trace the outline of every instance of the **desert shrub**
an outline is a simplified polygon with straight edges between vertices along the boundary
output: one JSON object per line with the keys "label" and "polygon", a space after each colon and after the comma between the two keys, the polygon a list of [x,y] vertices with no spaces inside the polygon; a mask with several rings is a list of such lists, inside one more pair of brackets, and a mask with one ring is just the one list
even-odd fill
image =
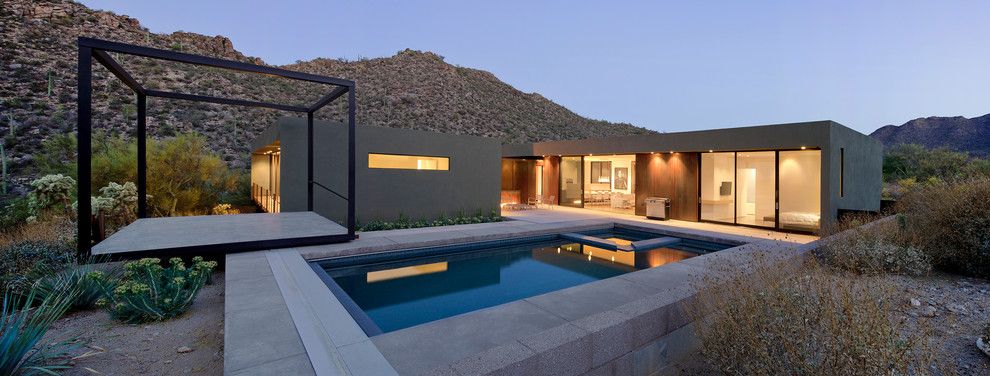
{"label": "desert shrub", "polygon": [[990,199],[990,178],[975,178],[959,182],[934,184],[922,187],[912,191],[899,202],[899,210],[903,216],[901,231],[910,243],[925,251],[931,257],[935,267],[948,271],[990,279]]}
{"label": "desert shrub", "polygon": [[40,240],[28,240],[10,244],[0,248],[0,289],[17,294],[22,294],[27,292],[32,284],[40,278],[56,273],[74,262],[76,250],[69,243]]}
{"label": "desert shrub", "polygon": [[149,148],[148,165],[149,208],[157,216],[170,216],[196,214],[205,214],[219,202],[222,194],[237,189],[237,174],[231,172],[223,160],[207,150],[205,137],[195,134],[184,134],[172,138],[150,142]]}
{"label": "desert shrub", "polygon": [[967,153],[957,152],[944,148],[928,149],[923,146],[914,144],[900,144],[890,148],[885,152],[883,164],[884,180],[890,182],[905,179],[913,179],[917,181],[927,181],[933,178],[943,181],[947,181],[962,177],[968,172],[966,167],[971,158]]}
{"label": "desert shrub", "polygon": [[218,204],[212,208],[210,214],[217,215],[221,215],[238,214],[239,212],[237,209],[233,208],[231,204],[222,203],[224,204]]}
{"label": "desert shrub", "polygon": [[[833,240],[816,251],[816,256],[827,265],[841,269],[861,274],[894,273],[916,276],[925,275],[932,270],[931,257],[920,249],[911,245],[905,245],[903,241],[897,238],[898,230],[896,223],[889,222],[876,224],[866,228],[860,227],[851,229],[839,236],[832,237]],[[860,222],[852,219],[851,224],[841,226],[845,227]]]}
{"label": "desert shrub", "polygon": [[[147,145],[148,211],[157,216],[208,214],[213,206],[226,197],[231,201],[250,202],[249,174],[231,171],[223,160],[208,149],[205,137],[194,133],[161,139],[149,140]],[[137,180],[137,159],[136,142],[117,136],[110,136],[100,133],[93,136],[93,154],[91,160],[93,174],[91,187],[95,193],[102,187],[109,186],[111,182],[133,182]]]}
{"label": "desert shrub", "polygon": [[770,263],[757,264],[751,272],[735,271],[718,282],[709,281],[702,285],[697,305],[714,309],[695,309],[696,321],[695,331],[701,341],[703,354],[708,363],[722,373],[733,375],[921,375],[932,374],[932,366],[940,366],[936,348],[927,337],[927,330],[907,330],[906,323],[890,319],[889,312],[898,301],[891,282],[883,277],[836,274],[812,262],[793,272],[783,271]]}
{"label": "desert shrub", "polygon": [[56,292],[41,299],[40,303],[35,305],[36,293],[33,289],[24,297],[9,293],[4,294],[2,313],[0,311],[0,374],[6,375],[23,374],[55,374],[59,370],[69,368],[67,355],[71,348],[64,343],[40,345],[39,343],[52,324],[66,312],[71,302],[65,293],[57,293],[66,289],[56,288]]}
{"label": "desert shrub", "polygon": [[76,178],[77,164],[76,160],[77,144],[75,136],[71,133],[55,134],[42,142],[40,150],[34,157],[32,161],[36,171],[41,174],[60,174]]}
{"label": "desert shrub", "polygon": [[374,220],[366,223],[358,223],[358,231],[378,231],[415,228],[481,223],[498,222],[502,221],[503,219],[497,210],[492,210],[486,213],[480,209],[472,216],[462,213],[449,217],[443,214],[436,219],[432,220],[427,219],[413,220],[401,213],[395,221]]}
{"label": "desert shrub", "polygon": [[169,267],[163,267],[159,258],[147,258],[125,264],[122,278],[118,281],[101,274],[89,274],[101,280],[105,297],[97,303],[106,307],[111,316],[124,322],[133,323],[167,320],[184,313],[193,303],[197,294],[206,282],[216,265],[214,261],[207,262],[197,256],[192,259],[192,266],[188,269],[180,258],[169,259]]}
{"label": "desert shrub", "polygon": [[31,215],[30,200],[26,197],[13,197],[0,202],[0,231],[8,231],[25,223]]}

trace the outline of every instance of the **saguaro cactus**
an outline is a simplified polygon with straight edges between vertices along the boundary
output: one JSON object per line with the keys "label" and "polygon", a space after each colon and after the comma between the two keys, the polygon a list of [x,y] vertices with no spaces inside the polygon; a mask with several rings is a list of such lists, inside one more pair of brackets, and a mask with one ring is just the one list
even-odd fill
{"label": "saguaro cactus", "polygon": [[2,187],[2,194],[6,195],[8,192],[8,186],[7,182],[8,178],[7,167],[7,159],[4,147],[2,142],[0,142],[0,173],[2,173],[2,177],[0,177],[0,187]]}

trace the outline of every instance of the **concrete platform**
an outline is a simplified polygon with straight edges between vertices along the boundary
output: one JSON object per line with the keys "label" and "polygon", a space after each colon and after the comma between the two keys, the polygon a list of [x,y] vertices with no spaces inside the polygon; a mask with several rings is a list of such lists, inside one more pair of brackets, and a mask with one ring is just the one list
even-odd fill
{"label": "concrete platform", "polygon": [[205,250],[210,247],[223,246],[224,253],[285,247],[286,241],[293,240],[296,246],[338,243],[350,240],[346,228],[313,212],[293,212],[289,213],[263,213],[153,218],[140,219],[118,231],[92,248],[93,255],[139,254],[157,252],[184,252]]}

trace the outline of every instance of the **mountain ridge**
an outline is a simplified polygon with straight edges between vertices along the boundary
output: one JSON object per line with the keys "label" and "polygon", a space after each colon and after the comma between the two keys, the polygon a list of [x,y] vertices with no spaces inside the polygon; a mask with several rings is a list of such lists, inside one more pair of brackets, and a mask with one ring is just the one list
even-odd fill
{"label": "mountain ridge", "polygon": [[[261,59],[240,53],[229,38],[180,31],[164,34],[151,32],[133,17],[93,9],[69,0],[0,0],[0,49],[9,53],[0,55],[0,129],[15,184],[23,186],[32,175],[29,164],[42,142],[54,135],[74,132],[76,121],[76,37],[83,36],[350,79],[357,83],[357,123],[362,124],[491,137],[508,143],[655,133],[632,125],[585,118],[536,93],[524,93],[483,70],[450,65],[437,53],[405,49],[393,56],[349,61],[341,59],[318,58],[280,66],[267,64]],[[310,104],[327,93],[329,88],[254,75],[118,55],[113,57],[148,88],[289,104]],[[245,108],[150,98],[148,105],[148,130],[153,137],[163,137],[182,132],[201,132],[213,148],[233,167],[246,167],[249,140],[287,113],[264,109]],[[93,66],[93,129],[130,136],[135,130],[135,95],[97,64]],[[342,120],[346,112],[338,101],[316,115],[329,120]]]}
{"label": "mountain ridge", "polygon": [[961,116],[932,116],[913,119],[900,125],[887,125],[879,128],[869,135],[884,144],[885,148],[900,144],[917,144],[930,148],[946,148],[957,151],[966,152],[977,157],[990,157],[990,113],[979,117],[968,118]]}

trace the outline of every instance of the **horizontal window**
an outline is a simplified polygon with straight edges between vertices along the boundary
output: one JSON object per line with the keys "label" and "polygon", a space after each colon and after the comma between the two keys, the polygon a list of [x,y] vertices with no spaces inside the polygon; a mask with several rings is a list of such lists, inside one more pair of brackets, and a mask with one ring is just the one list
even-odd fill
{"label": "horizontal window", "polygon": [[403,155],[381,154],[369,153],[368,158],[368,168],[389,169],[435,170],[449,170],[449,158],[445,157]]}

